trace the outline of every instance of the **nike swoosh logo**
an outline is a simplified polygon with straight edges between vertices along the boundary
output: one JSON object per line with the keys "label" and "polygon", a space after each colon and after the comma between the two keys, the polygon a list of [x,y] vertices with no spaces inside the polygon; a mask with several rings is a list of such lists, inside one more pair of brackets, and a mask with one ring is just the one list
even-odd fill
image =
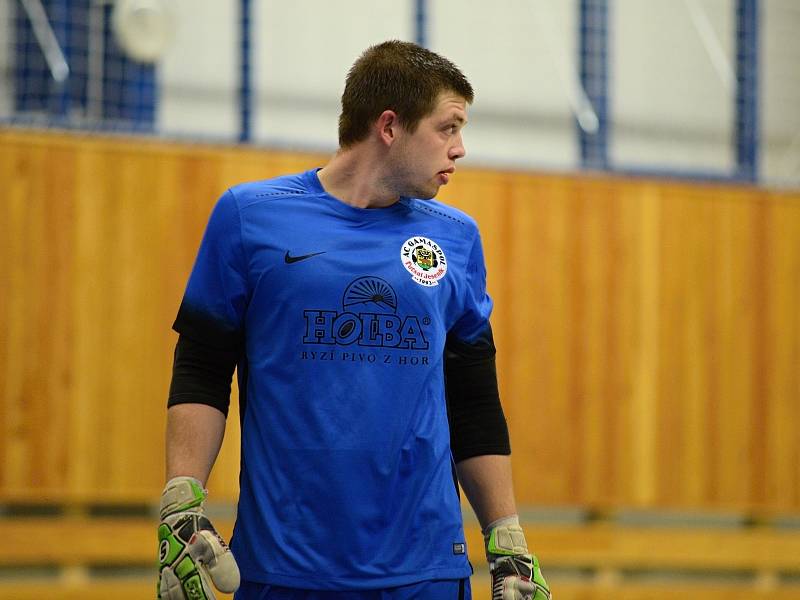
{"label": "nike swoosh logo", "polygon": [[290,256],[289,251],[287,251],[284,257],[285,263],[288,264],[296,263],[321,254],[323,254],[327,251],[323,251],[299,256]]}

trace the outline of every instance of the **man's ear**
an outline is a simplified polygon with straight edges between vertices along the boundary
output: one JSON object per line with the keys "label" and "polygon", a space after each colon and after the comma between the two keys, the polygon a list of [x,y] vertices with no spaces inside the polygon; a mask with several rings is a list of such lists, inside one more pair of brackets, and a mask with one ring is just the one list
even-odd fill
{"label": "man's ear", "polygon": [[375,125],[375,129],[380,139],[386,146],[390,146],[397,138],[400,126],[397,114],[391,110],[385,110],[378,118]]}

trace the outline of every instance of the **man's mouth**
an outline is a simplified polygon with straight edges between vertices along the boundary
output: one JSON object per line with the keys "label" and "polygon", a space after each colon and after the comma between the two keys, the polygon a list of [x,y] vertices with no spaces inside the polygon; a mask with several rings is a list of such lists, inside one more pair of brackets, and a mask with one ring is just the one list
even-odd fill
{"label": "man's mouth", "polygon": [[438,173],[438,179],[444,184],[448,183],[451,175],[455,172],[455,167],[451,167]]}

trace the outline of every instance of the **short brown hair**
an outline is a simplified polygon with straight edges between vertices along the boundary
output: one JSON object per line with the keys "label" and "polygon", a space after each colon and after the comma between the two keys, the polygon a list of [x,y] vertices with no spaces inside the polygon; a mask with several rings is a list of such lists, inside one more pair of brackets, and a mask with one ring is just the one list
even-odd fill
{"label": "short brown hair", "polygon": [[370,125],[387,109],[396,112],[405,129],[414,132],[421,119],[433,111],[439,94],[445,91],[452,91],[471,103],[473,99],[473,89],[463,73],[449,60],[431,51],[409,42],[391,40],[369,47],[353,64],[347,76],[341,101],[342,109],[339,119],[339,145],[344,148],[367,138]]}

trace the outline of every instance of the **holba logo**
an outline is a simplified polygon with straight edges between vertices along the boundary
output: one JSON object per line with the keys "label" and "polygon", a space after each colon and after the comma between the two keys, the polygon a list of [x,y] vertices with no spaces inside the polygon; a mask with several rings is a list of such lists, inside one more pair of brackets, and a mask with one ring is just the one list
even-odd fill
{"label": "holba logo", "polygon": [[[425,337],[418,317],[413,315],[401,317],[397,313],[397,297],[393,288],[383,279],[372,276],[365,276],[352,281],[344,291],[342,302],[342,311],[328,310],[304,310],[306,329],[303,340],[304,344],[349,345],[356,344],[360,346],[371,347],[413,349],[423,350],[428,349],[429,345]],[[423,317],[423,323],[427,326],[430,322],[428,317]]]}

